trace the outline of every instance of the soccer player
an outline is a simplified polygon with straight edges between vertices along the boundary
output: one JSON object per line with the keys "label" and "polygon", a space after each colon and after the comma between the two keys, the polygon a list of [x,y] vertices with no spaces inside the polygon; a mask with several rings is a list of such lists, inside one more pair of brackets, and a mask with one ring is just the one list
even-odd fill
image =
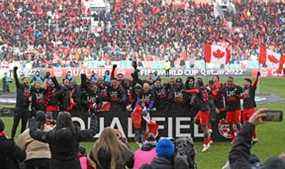
{"label": "soccer player", "polygon": [[21,133],[26,129],[27,122],[30,115],[29,111],[30,101],[30,87],[28,79],[25,77],[22,78],[22,82],[24,83],[20,83],[17,73],[18,68],[16,67],[14,67],[13,71],[14,79],[15,81],[17,94],[16,99],[16,106],[14,115],[14,119],[12,128],[11,137],[13,139],[16,133],[17,128],[19,124],[20,120],[22,120]]}
{"label": "soccer player", "polygon": [[214,103],[218,111],[217,113],[220,113],[224,112],[225,107],[222,94],[221,95],[221,90],[223,86],[218,75],[215,75],[213,78],[213,84],[210,85],[211,91],[211,96],[213,97]]}
{"label": "soccer player", "polygon": [[[248,78],[245,78],[244,81],[244,86],[242,95],[243,101],[243,106],[242,119],[243,123],[244,123],[248,122],[249,118],[253,115],[256,110],[255,94],[256,90],[260,75],[260,71],[259,73],[258,71],[257,76],[253,84],[252,81],[252,80]],[[254,129],[253,136],[253,141],[257,141],[256,134],[255,130]]]}
{"label": "soccer player", "polygon": [[201,78],[198,78],[196,82],[196,88],[188,90],[185,90],[186,93],[190,93],[196,96],[196,103],[198,106],[199,111],[198,112],[194,119],[197,124],[200,125],[201,128],[204,134],[203,148],[202,151],[203,152],[207,151],[210,147],[211,142],[212,144],[212,139],[209,132],[210,122],[211,116],[210,114],[209,97],[207,88],[205,87],[203,82]]}
{"label": "soccer player", "polygon": [[232,77],[228,77],[227,82],[223,88],[223,93],[225,101],[226,109],[227,113],[226,115],[226,119],[230,126],[231,134],[230,132],[232,141],[234,143],[237,132],[238,128],[239,129],[241,121],[241,99],[242,87],[239,86],[234,83],[234,78]]}

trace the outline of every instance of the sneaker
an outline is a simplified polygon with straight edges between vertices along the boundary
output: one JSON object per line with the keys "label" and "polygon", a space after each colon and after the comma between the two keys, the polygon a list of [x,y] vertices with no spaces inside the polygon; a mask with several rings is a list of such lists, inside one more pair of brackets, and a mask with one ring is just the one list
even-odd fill
{"label": "sneaker", "polygon": [[259,140],[257,139],[259,138],[253,138],[252,141],[255,145],[256,142],[257,144]]}
{"label": "sneaker", "polygon": [[205,145],[204,143],[203,147],[202,152],[206,152],[210,147],[210,144]]}
{"label": "sneaker", "polygon": [[214,130],[210,129],[208,131],[210,135],[214,132],[212,131]]}

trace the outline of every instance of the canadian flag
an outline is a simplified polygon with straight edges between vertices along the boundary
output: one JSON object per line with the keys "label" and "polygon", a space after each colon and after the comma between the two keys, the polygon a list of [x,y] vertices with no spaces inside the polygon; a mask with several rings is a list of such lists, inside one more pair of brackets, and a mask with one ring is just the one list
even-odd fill
{"label": "canadian flag", "polygon": [[231,54],[231,50],[223,45],[221,44],[211,44],[207,43],[205,44],[204,45],[204,56],[205,60],[207,63],[224,64],[228,64],[230,62]]}
{"label": "canadian flag", "polygon": [[283,60],[280,53],[278,53],[271,49],[268,49],[263,43],[261,46],[260,44],[259,51],[259,64],[263,64],[262,65],[266,64],[268,67],[277,68],[279,67],[279,65],[282,61]]}

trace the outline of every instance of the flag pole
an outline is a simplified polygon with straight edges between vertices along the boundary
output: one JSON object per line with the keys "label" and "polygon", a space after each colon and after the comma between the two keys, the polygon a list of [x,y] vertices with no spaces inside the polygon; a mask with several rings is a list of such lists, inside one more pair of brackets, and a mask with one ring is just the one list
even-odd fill
{"label": "flag pole", "polygon": [[[261,81],[262,75],[261,75],[259,81],[258,80],[257,90],[257,94],[260,95]],[[258,72],[256,73],[260,72],[261,73],[261,66],[258,58]],[[256,75],[257,77],[257,74]]]}

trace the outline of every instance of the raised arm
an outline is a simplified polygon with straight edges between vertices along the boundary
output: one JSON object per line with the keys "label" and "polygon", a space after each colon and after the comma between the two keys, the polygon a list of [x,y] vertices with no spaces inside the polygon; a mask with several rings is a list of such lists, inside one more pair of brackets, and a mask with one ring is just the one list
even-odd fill
{"label": "raised arm", "polygon": [[258,72],[255,80],[253,84],[253,88],[256,89],[257,87],[258,82],[261,74],[259,73],[261,72]]}
{"label": "raised arm", "polygon": [[33,118],[30,121],[29,127],[30,131],[30,134],[32,138],[39,141],[48,143],[49,141],[49,136],[50,132],[46,132],[42,131],[38,128],[39,126],[39,122],[35,120],[37,119]]}
{"label": "raised arm", "polygon": [[90,129],[84,130],[80,130],[79,133],[79,141],[83,141],[93,138],[96,133],[96,130],[98,126],[97,118],[95,114],[93,112],[91,116]]}
{"label": "raised arm", "polygon": [[18,67],[14,67],[13,72],[13,74],[15,82],[16,87],[18,88],[22,85],[21,84],[18,77],[17,73]]}
{"label": "raised arm", "polygon": [[56,78],[56,77],[53,76],[51,79],[54,84],[56,88],[59,88],[60,86]]}
{"label": "raised arm", "polygon": [[115,79],[115,71],[117,67],[117,65],[115,63],[112,68],[111,75],[111,80]]}
{"label": "raised arm", "polygon": [[195,88],[191,89],[184,90],[185,93],[192,94],[198,94],[199,93],[199,89]]}
{"label": "raised arm", "polygon": [[87,89],[87,78],[85,74],[81,74],[81,87],[85,89]]}
{"label": "raised arm", "polygon": [[262,118],[266,116],[264,112],[265,109],[261,109],[257,111],[250,117],[250,118],[248,122],[246,123],[240,131],[237,137],[236,143],[234,145],[231,151],[229,156],[230,168],[233,169],[247,169],[251,168],[250,161],[249,163],[249,158],[251,154],[250,152],[252,145],[251,145],[253,130],[254,132],[254,127],[258,124],[262,122]]}
{"label": "raised arm", "polygon": [[247,169],[251,168],[249,161],[251,145],[251,138],[253,130],[253,128],[254,128],[252,124],[246,123],[238,135],[236,142],[233,147],[231,151],[229,156],[230,168],[233,169]]}

